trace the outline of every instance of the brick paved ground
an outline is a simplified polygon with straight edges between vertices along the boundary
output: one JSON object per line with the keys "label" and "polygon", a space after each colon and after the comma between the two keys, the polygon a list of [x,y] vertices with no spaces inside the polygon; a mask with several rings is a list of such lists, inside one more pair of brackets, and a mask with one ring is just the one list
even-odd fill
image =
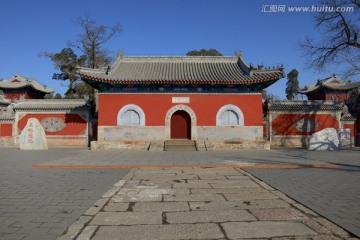
{"label": "brick paved ground", "polygon": [[146,240],[153,239],[274,239],[280,240],[291,239],[321,239],[325,240],[338,239],[352,239],[347,232],[303,206],[293,201],[278,191],[251,176],[241,169],[229,168],[225,169],[217,168],[179,168],[177,169],[133,169],[121,180],[117,183],[77,220],[59,240],[75,239],[79,240],[88,239],[98,240],[115,239],[129,240],[140,239]]}
{"label": "brick paved ground", "polygon": [[[338,169],[303,168],[299,169],[251,169],[252,172],[299,201],[314,208],[317,212],[335,222],[340,219],[337,223],[354,232],[357,232],[359,217],[359,153],[356,149],[339,152],[312,152],[296,149],[277,149],[269,151],[186,152],[159,152],[151,153],[143,151],[89,151],[82,149],[52,149],[48,151],[19,151],[15,149],[0,149],[0,239],[20,239],[25,236],[29,239],[52,239],[64,230],[72,222],[77,219],[76,224],[71,225],[69,232],[76,232],[92,220],[92,214],[100,209],[104,212],[138,212],[145,211],[144,215],[135,216],[135,220],[146,216],[147,209],[155,209],[159,206],[146,206],[139,204],[134,208],[135,202],[120,202],[130,200],[121,195],[116,196],[112,205],[101,200],[91,207],[84,216],[77,218],[116,181],[128,170],[107,169],[31,169],[31,165],[114,165],[165,165],[230,165],[249,166],[289,164],[312,164],[337,163]],[[189,202],[204,202],[200,207],[208,206],[220,209],[228,207],[232,210],[236,206],[230,203],[242,198],[243,193],[238,194],[227,187],[230,182],[212,182],[208,189],[209,183],[188,181],[184,183],[179,176],[175,183],[176,191],[191,191],[191,198],[167,196],[165,201],[170,203],[163,206],[168,212],[184,210],[186,204],[175,204],[171,202],[186,202],[190,208]],[[217,223],[224,237],[234,238],[236,234],[235,230],[242,227],[249,229],[276,228],[277,224],[264,226],[263,223],[233,225],[229,224],[222,228],[223,224]],[[304,224],[317,233],[316,227],[321,227],[323,234],[335,226],[323,220],[314,220]],[[245,198],[255,197],[254,205],[275,200],[270,198],[276,191],[254,195],[245,194]],[[159,227],[159,231],[175,234],[177,230],[186,229],[189,225],[184,226],[183,220],[170,220],[180,228]],[[261,213],[247,207],[245,210],[258,219],[261,214],[274,217],[274,213],[269,210]],[[89,226],[82,231],[82,237],[93,234],[95,230],[101,233],[98,226]],[[113,188],[100,199],[108,198],[117,192],[124,182],[120,182]],[[244,176],[218,175],[215,180],[235,180]],[[240,185],[243,183],[230,183],[231,188],[238,186],[251,192],[252,187]],[[221,218],[218,212],[206,214],[210,224],[215,216]],[[207,180],[208,174],[198,173],[194,180]],[[196,225],[193,231],[202,231],[211,225]],[[184,219],[186,216],[169,214],[170,219]],[[223,189],[223,198],[213,196],[217,193],[215,189]],[[303,209],[308,217],[312,213],[295,203],[293,207]],[[293,214],[292,210],[283,210],[279,216]],[[136,181],[127,189],[136,189]],[[225,198],[229,203],[217,203]],[[271,203],[262,208],[272,207]],[[165,175],[174,173],[169,170]],[[163,175],[159,180],[166,180]],[[214,200],[216,204],[208,204]],[[148,227],[150,232],[155,229]],[[162,187],[168,187],[165,182]],[[229,193],[226,199],[224,193]],[[144,193],[141,196],[146,200]],[[133,181],[142,179],[130,179]],[[158,223],[155,217],[154,223]],[[198,215],[193,218],[199,219]],[[256,199],[258,197],[267,199]],[[155,196],[163,193],[159,192]],[[290,227],[286,224],[282,226]]]}
{"label": "brick paved ground", "polygon": [[0,240],[17,239],[50,240],[63,233],[69,225],[77,219],[82,214],[109,188],[129,170],[123,169],[33,169],[31,165],[38,164],[68,156],[86,152],[88,150],[80,149],[51,149],[47,151],[22,151],[15,149],[0,149]]}
{"label": "brick paved ground", "polygon": [[291,150],[293,153],[286,153],[286,149],[283,149],[284,154],[298,155],[310,159],[314,159],[329,163],[333,163],[337,164],[337,169],[323,169],[319,168],[303,169],[245,169],[251,174],[266,182],[275,188],[324,216],[339,225],[345,228],[360,237],[360,151],[356,149],[339,152],[311,152],[304,150]]}

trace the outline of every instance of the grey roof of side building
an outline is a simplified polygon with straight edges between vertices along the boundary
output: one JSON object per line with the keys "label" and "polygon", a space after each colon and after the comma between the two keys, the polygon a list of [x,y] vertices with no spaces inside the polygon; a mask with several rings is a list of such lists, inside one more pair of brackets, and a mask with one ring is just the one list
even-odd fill
{"label": "grey roof of side building", "polygon": [[2,97],[1,95],[0,98],[0,105],[9,105],[10,104],[10,100]]}
{"label": "grey roof of side building", "polygon": [[341,121],[356,121],[357,119],[357,117],[350,115],[344,115],[341,117]]}
{"label": "grey roof of side building", "polygon": [[79,68],[79,73],[82,78],[101,82],[116,83],[120,83],[147,82],[152,81],[171,84],[172,83],[181,82],[192,83],[197,81],[204,82],[208,82],[232,84],[245,84],[268,81],[269,80],[276,80],[284,76],[283,68],[279,67],[271,69],[263,69],[262,65],[255,68],[245,63],[241,54],[235,57],[213,56],[215,57],[196,57],[190,56],[172,57],[168,56],[158,57],[151,56],[139,57],[127,57],[119,56],[114,64],[108,69],[97,69]]}
{"label": "grey roof of side building", "polygon": [[75,110],[85,109],[89,109],[90,107],[88,100],[84,99],[26,99],[26,100],[15,103],[14,104],[14,110],[43,110],[43,111],[47,110],[51,111],[52,110],[70,110],[77,109]]}
{"label": "grey roof of side building", "polygon": [[34,80],[29,79],[19,75],[17,72],[14,76],[9,79],[7,79],[0,81],[0,89],[16,89],[23,88],[29,86],[38,91],[43,92],[47,94],[49,93],[53,93],[55,90],[51,88],[47,88],[47,87],[39,83]]}
{"label": "grey roof of side building", "polygon": [[343,108],[342,104],[338,102],[330,101],[315,100],[309,101],[293,101],[281,100],[279,101],[273,101],[268,103],[268,109],[271,110],[277,110],[300,111],[298,110],[305,111],[319,111],[336,110],[341,111]]}
{"label": "grey roof of side building", "polygon": [[12,111],[7,111],[5,112],[0,112],[0,122],[9,122],[13,121],[15,117],[14,116],[14,112]]}
{"label": "grey roof of side building", "polygon": [[303,87],[305,88],[301,90],[298,93],[307,94],[317,91],[321,88],[326,88],[332,90],[337,90],[341,91],[345,90],[351,90],[360,86],[360,82],[352,82],[344,81],[334,74],[333,76],[326,78],[322,80],[319,80],[315,83],[311,85]]}

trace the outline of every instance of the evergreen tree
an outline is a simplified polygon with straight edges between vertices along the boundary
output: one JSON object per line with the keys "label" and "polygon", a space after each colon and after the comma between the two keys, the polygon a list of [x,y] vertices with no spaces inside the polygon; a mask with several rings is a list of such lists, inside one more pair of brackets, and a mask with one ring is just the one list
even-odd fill
{"label": "evergreen tree", "polygon": [[204,49],[199,50],[201,51],[193,50],[186,53],[186,56],[223,56],[222,54],[215,49],[212,49],[212,48],[208,50]]}
{"label": "evergreen tree", "polygon": [[292,69],[287,75],[287,78],[288,80],[286,84],[286,86],[287,86],[285,91],[287,99],[290,100],[294,100],[294,99],[298,93],[299,89],[300,91],[298,77],[299,73],[296,69]]}
{"label": "evergreen tree", "polygon": [[60,93],[56,93],[56,96],[55,94],[54,99],[62,99],[62,97]]}

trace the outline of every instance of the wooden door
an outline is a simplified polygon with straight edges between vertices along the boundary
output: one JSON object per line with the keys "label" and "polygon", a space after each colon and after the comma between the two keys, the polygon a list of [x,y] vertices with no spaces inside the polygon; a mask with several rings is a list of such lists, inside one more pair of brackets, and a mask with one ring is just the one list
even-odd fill
{"label": "wooden door", "polygon": [[174,139],[191,139],[191,120],[189,114],[185,111],[179,110],[181,111],[177,111],[172,115],[171,120],[171,138]]}

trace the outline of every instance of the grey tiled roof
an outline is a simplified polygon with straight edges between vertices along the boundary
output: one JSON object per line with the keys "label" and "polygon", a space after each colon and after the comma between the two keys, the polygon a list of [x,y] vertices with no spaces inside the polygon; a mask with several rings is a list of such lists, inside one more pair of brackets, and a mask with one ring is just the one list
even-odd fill
{"label": "grey tiled roof", "polygon": [[344,115],[341,117],[341,121],[356,121],[357,119],[357,118],[351,115]]}
{"label": "grey tiled roof", "polygon": [[341,103],[330,101],[273,101],[268,104],[268,109],[271,110],[281,110],[296,111],[300,110],[309,111],[318,111],[335,110],[339,110],[339,111],[343,109],[343,107]]}
{"label": "grey tiled roof", "polygon": [[12,112],[4,112],[0,113],[0,122],[6,122],[13,121],[14,119],[14,113]]}
{"label": "grey tiled roof", "polygon": [[360,82],[351,82],[345,81],[339,78],[335,75],[334,75],[330,77],[322,80],[320,80],[314,84],[307,86],[303,89],[299,91],[299,93],[306,94],[319,90],[321,88],[326,88],[332,90],[350,90],[356,88],[360,86]]}
{"label": "grey tiled roof", "polygon": [[0,81],[0,89],[16,89],[23,88],[29,86],[39,91],[46,93],[53,93],[55,89],[49,88],[33,80],[23,77],[18,74],[15,74],[15,76],[9,79],[4,80]]}
{"label": "grey tiled roof", "polygon": [[282,67],[270,69],[254,68],[246,64],[241,56],[233,57],[188,57],[121,57],[121,55],[110,69],[92,69],[80,68],[79,73],[82,78],[100,82],[115,83],[163,83],[167,84],[176,83],[208,83],[217,84],[221,83],[230,84],[248,84],[273,80],[277,80],[285,75]]}
{"label": "grey tiled roof", "polygon": [[0,104],[3,105],[9,105],[10,104],[10,100],[7,99],[0,96]]}
{"label": "grey tiled roof", "polygon": [[83,99],[33,99],[25,100],[14,104],[14,110],[62,110],[81,109],[86,109],[90,107],[87,101]]}

